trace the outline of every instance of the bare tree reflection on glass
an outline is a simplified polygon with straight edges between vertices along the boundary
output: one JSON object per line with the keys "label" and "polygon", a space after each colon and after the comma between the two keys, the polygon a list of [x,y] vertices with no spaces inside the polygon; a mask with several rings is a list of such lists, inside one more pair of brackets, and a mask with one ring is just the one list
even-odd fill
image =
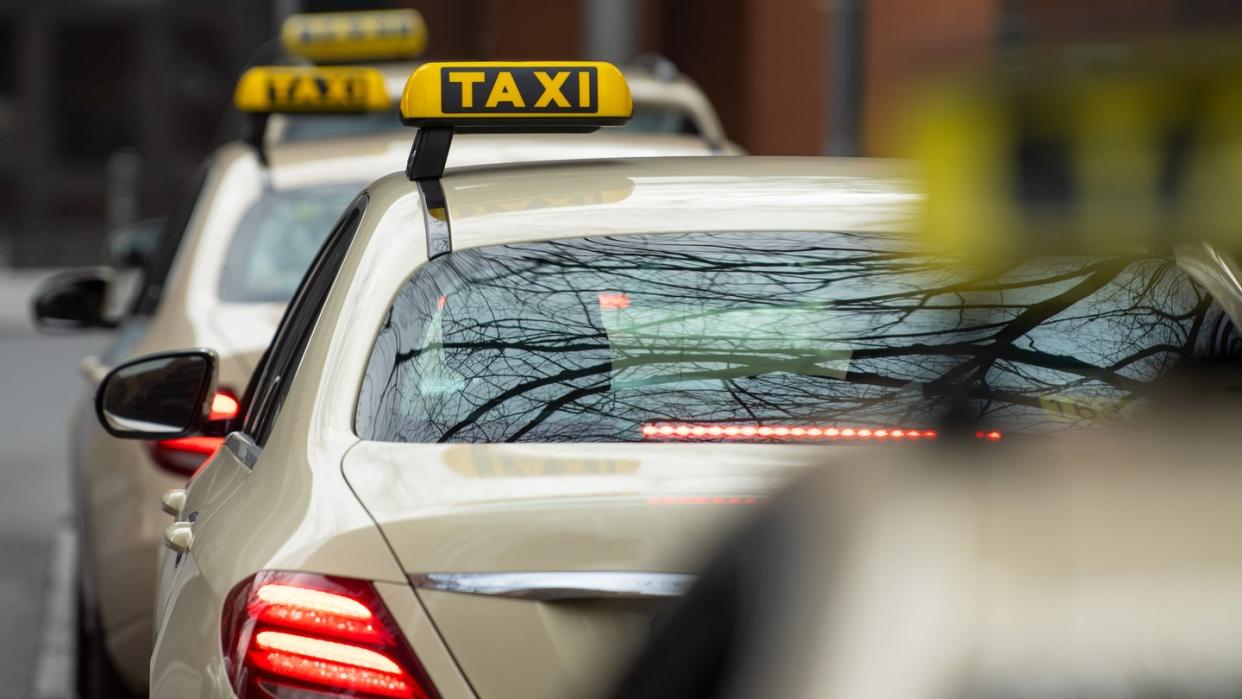
{"label": "bare tree reflection on glass", "polygon": [[359,434],[374,439],[402,441],[627,441],[640,439],[644,422],[929,426],[952,406],[987,428],[1037,430],[1080,424],[1083,418],[1116,418],[1150,384],[1188,357],[1238,352],[1235,330],[1210,297],[1169,259],[1146,256],[1040,259],[985,273],[973,272],[912,252],[905,235],[832,233],[695,234],[566,240],[459,251],[426,264],[402,290],[375,344],[358,411]]}

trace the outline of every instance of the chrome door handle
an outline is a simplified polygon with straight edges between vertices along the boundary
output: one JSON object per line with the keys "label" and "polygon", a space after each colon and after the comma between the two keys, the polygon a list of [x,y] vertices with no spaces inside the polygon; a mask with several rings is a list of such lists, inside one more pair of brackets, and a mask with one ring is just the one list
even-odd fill
{"label": "chrome door handle", "polygon": [[188,553],[193,540],[192,524],[188,522],[175,522],[165,527],[163,535],[164,545],[179,554]]}
{"label": "chrome door handle", "polygon": [[171,489],[161,495],[161,507],[162,511],[176,518],[179,518],[183,509],[186,498],[186,491],[183,489]]}

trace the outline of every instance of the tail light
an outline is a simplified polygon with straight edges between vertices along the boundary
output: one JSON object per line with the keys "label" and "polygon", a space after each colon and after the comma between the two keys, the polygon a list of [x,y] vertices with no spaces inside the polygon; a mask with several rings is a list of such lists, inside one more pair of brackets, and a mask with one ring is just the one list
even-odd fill
{"label": "tail light", "polygon": [[306,697],[349,697],[413,699],[438,699],[433,685],[400,634],[373,585],[364,581],[302,573],[262,572],[236,585],[225,601],[222,620],[222,642],[230,683],[240,699],[302,699]]}
{"label": "tail light", "polygon": [[[223,442],[223,436],[194,436],[190,437],[152,442],[150,448],[152,457],[161,468],[186,477],[191,476]],[[240,411],[240,402],[230,391],[222,390],[214,394],[208,423],[222,424],[236,417]]]}
{"label": "tail light", "polygon": [[939,435],[936,431],[927,429],[901,428],[838,427],[829,425],[811,425],[781,426],[738,424],[706,424],[660,422],[644,424],[641,429],[643,437],[648,440],[665,441],[695,441],[714,440],[737,441],[912,441],[936,439]]}
{"label": "tail light", "polygon": [[[839,427],[831,425],[804,425],[784,426],[712,423],[650,422],[642,425],[641,433],[644,439],[650,441],[819,441],[842,442],[907,442],[938,439],[938,431],[928,429],[877,427]],[[976,431],[975,438],[994,442],[1002,439],[1002,433],[996,430]]]}

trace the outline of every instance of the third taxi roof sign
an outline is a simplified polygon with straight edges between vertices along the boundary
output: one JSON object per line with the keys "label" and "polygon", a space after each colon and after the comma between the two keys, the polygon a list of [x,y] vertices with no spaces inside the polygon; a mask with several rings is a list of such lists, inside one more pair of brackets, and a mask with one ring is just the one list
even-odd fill
{"label": "third taxi roof sign", "polygon": [[281,29],[281,43],[288,53],[318,62],[353,62],[366,60],[407,59],[420,55],[427,44],[427,29],[421,14],[412,9],[294,14],[285,20]]}
{"label": "third taxi roof sign", "polygon": [[1237,225],[1236,204],[1242,194],[1242,53],[1231,47],[1175,53],[1140,52],[1096,65],[1035,64],[1029,68],[947,86],[927,101],[915,131],[926,196],[922,227],[926,240],[934,246],[978,257],[1006,257],[1012,254],[1100,252],[1150,248],[1204,241],[1242,248],[1242,229]]}

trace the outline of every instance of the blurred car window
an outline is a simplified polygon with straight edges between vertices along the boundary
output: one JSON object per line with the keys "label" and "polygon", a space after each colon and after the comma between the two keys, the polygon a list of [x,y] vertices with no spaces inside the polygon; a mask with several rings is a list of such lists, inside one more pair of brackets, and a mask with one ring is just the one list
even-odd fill
{"label": "blurred car window", "polygon": [[206,162],[193,174],[185,188],[175,201],[166,219],[153,255],[149,259],[145,268],[140,291],[135,297],[130,313],[137,316],[153,315],[162,296],[164,286],[189,222],[198,202],[210,168],[210,162]]}
{"label": "blurred car window", "polygon": [[223,301],[238,303],[285,302],[290,299],[328,233],[349,203],[366,184],[360,182],[341,185],[321,186],[269,192],[253,205],[243,218],[230,245],[221,277],[220,296]]}

